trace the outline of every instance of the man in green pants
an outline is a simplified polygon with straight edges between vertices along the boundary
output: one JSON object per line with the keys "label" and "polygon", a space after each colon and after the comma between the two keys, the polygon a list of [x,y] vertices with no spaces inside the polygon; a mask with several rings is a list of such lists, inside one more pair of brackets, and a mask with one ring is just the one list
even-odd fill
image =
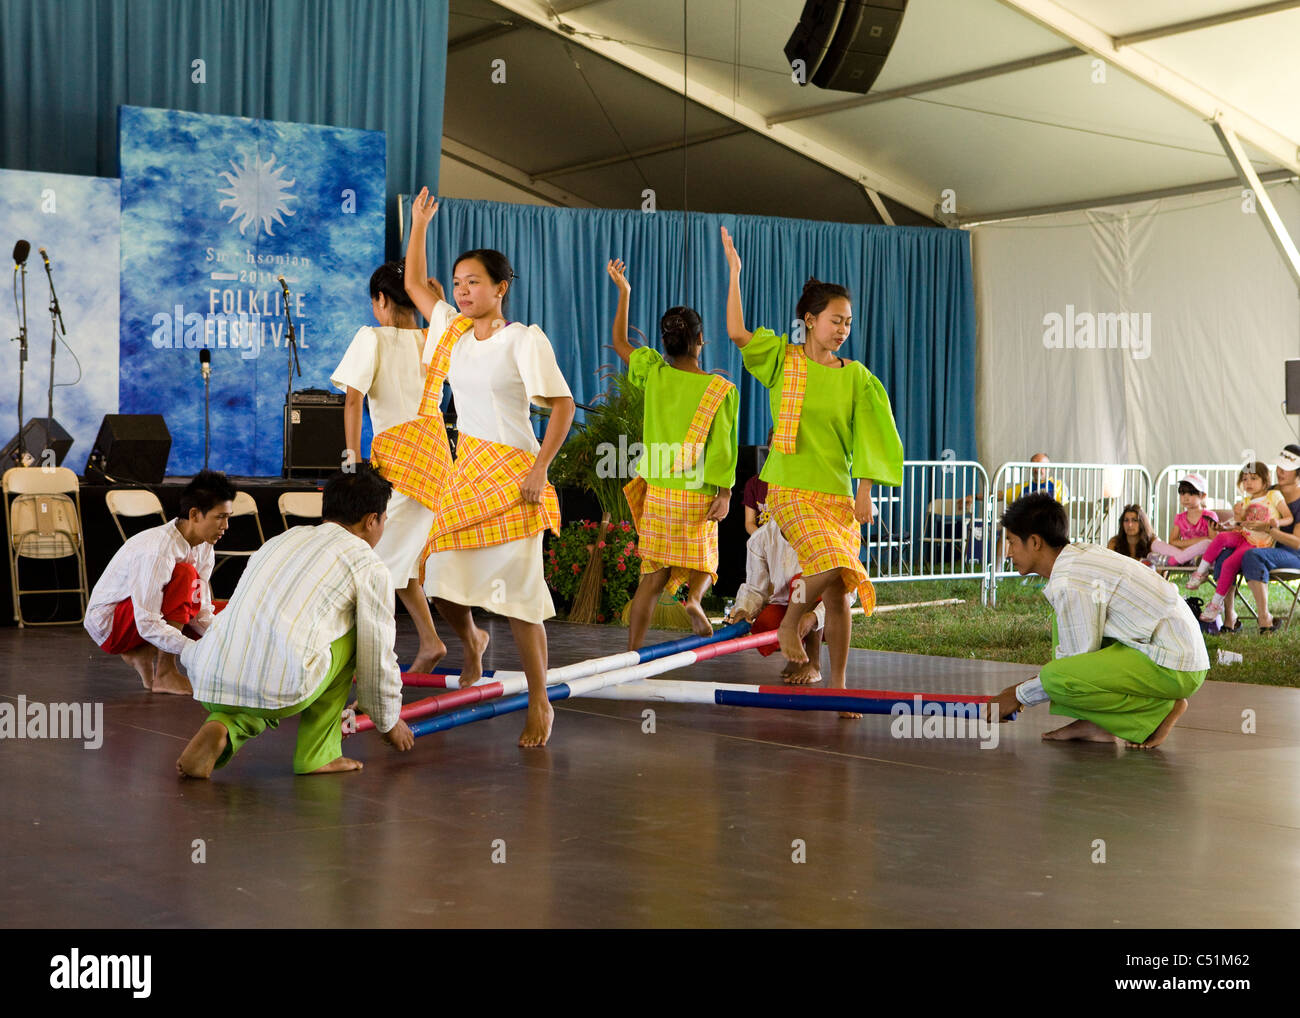
{"label": "man in green pants", "polygon": [[217,615],[202,641],[190,642],[180,656],[197,698],[211,713],[176,762],[180,776],[207,779],[215,767],[225,766],[243,743],[294,715],[300,715],[293,770],[297,774],[322,774],[361,770],[362,763],[342,756],[341,717],[355,673],[360,703],[390,746],[404,752],[414,745],[413,735],[400,717],[402,685],[395,654],[394,594],[390,571],[372,550],[383,532],[391,485],[368,466],[336,475],[325,487],[321,525],[296,527],[272,539],[253,555],[226,610]]}
{"label": "man in green pants", "polygon": [[999,720],[1022,708],[1050,700],[1052,713],[1078,719],[1042,737],[1054,741],[1077,740],[1116,743],[1145,750],[1161,745],[1187,706],[1187,698],[1201,686],[1210,664],[1199,624],[1173,585],[1139,562],[1098,546],[1069,543],[1067,511],[1047,493],[1025,495],[1008,507],[1001,520],[1014,566],[1021,575],[1035,573],[1047,578],[1043,593],[1054,609],[1053,632],[1055,658],[1033,680],[1005,688],[990,705]]}

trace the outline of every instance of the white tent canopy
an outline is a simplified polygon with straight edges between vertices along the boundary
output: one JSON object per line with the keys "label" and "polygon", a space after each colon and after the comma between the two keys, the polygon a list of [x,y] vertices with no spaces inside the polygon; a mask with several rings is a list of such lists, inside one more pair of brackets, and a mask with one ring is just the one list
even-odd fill
{"label": "white tent canopy", "polygon": [[[1271,196],[1281,226],[1300,237],[1300,103],[1300,2],[1263,4],[1224,0],[911,0],[885,68],[867,97],[797,86],[781,51],[802,10],[802,0],[498,0],[453,0],[443,165],[445,194],[581,206],[636,207],[646,186],[656,189],[659,206],[864,222],[974,227],[981,388],[978,413],[981,457],[991,463],[1028,456],[1027,434],[1058,459],[1137,459],[1155,471],[1171,460],[1234,459],[1246,448],[1266,450],[1293,435],[1281,413],[1282,359],[1300,356],[1300,307],[1282,236],[1265,229]],[[1043,346],[1044,318],[1067,311],[1150,315],[1151,356],[1074,361]],[[1226,146],[1235,142],[1261,186],[1247,201]],[[494,60],[504,60],[507,82],[489,83]],[[1181,435],[1166,422],[1191,418],[1202,423]]]}

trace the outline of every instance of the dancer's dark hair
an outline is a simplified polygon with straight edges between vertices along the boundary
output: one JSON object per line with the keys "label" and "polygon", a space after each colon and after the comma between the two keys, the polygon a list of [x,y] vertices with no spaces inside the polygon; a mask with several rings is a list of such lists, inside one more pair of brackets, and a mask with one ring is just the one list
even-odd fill
{"label": "dancer's dark hair", "polygon": [[832,298],[842,298],[851,302],[850,292],[841,285],[822,282],[811,276],[804,286],[796,308],[796,315],[801,322],[807,314],[818,315],[826,308]]}
{"label": "dancer's dark hair", "polygon": [[661,335],[664,346],[669,355],[676,357],[688,354],[691,348],[698,342],[702,332],[702,322],[700,316],[694,309],[684,306],[676,306],[665,312],[661,319],[660,326]]}
{"label": "dancer's dark hair", "polygon": [[382,292],[391,303],[401,308],[414,309],[414,304],[405,291],[403,283],[404,277],[404,264],[399,261],[389,261],[377,268],[370,278],[369,287],[372,300],[377,299]]}

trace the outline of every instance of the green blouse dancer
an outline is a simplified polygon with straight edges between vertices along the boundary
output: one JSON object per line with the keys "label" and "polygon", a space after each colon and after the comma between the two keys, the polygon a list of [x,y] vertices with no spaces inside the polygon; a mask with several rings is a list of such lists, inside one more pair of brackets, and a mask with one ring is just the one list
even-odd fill
{"label": "green blouse dancer", "polygon": [[606,270],[620,291],[613,331],[614,348],[629,370],[629,380],[645,392],[642,454],[637,475],[624,489],[636,523],[642,577],[629,609],[629,649],[638,649],[643,641],[657,600],[666,586],[673,592],[685,582],[689,588],[685,608],[697,635],[711,635],[712,629],[699,601],[716,575],[718,559],[718,521],[726,517],[737,462],[738,392],[734,384],[701,368],[698,360],[704,343],[699,315],[688,307],[672,307],[661,318],[661,334],[668,360],[651,348],[633,348],[627,336],[630,289],[622,260],[610,261]]}
{"label": "green blouse dancer", "polygon": [[[810,278],[795,309],[807,339],[798,345],[764,327],[752,333],[745,329],[740,292],[741,260],[726,228],[720,232],[730,271],[727,311],[728,333],[741,352],[746,370],[769,391],[770,407],[776,425],[772,448],[760,476],[769,486],[768,509],[799,558],[804,588],[792,597],[792,610],[799,599],[803,609],[788,611],[779,629],[780,648],[789,661],[802,664],[807,658],[798,634],[799,620],[821,600],[825,607],[825,627],[833,688],[844,688],[851,627],[850,603],[855,590],[867,615],[874,611],[874,591],[859,557],[862,526],[875,518],[870,489],[873,482],[894,487],[902,482],[903,450],[885,389],[863,364],[837,355],[851,332],[852,306],[847,289]],[[851,482],[859,480],[855,497]]]}

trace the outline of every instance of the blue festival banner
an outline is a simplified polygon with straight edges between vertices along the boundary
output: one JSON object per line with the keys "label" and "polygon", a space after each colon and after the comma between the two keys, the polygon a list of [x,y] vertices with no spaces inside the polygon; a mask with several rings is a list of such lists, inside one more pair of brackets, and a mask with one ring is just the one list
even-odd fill
{"label": "blue festival banner", "polygon": [[[29,342],[23,389],[23,414],[26,419],[45,418],[49,411],[49,386],[52,349],[54,366],[53,417],[74,439],[63,465],[82,472],[104,415],[118,411],[118,315],[120,217],[118,180],[36,172],[0,170],[0,235],[12,242],[23,238],[31,244],[26,266],[26,307]],[[6,341],[0,353],[0,371],[8,381],[0,389],[0,446],[18,431],[19,343]],[[17,298],[5,294],[0,335],[5,341],[19,334],[17,303],[21,304],[21,274],[13,275]],[[66,333],[54,337],[49,282],[38,248],[46,249]],[[48,463],[41,450],[29,450],[38,466]]]}
{"label": "blue festival banner", "polygon": [[161,413],[173,437],[168,474],[187,475],[203,466],[204,417],[200,351],[211,351],[209,467],[242,476],[277,476],[282,469],[284,401],[289,382],[286,304],[278,278],[283,276],[291,294],[287,306],[295,327],[302,376],[293,378],[292,389],[330,388],[329,378],[359,326],[372,323],[367,279],[383,259],[386,146],[381,132],[122,106],[119,113],[122,224],[120,405],[122,413]]}

